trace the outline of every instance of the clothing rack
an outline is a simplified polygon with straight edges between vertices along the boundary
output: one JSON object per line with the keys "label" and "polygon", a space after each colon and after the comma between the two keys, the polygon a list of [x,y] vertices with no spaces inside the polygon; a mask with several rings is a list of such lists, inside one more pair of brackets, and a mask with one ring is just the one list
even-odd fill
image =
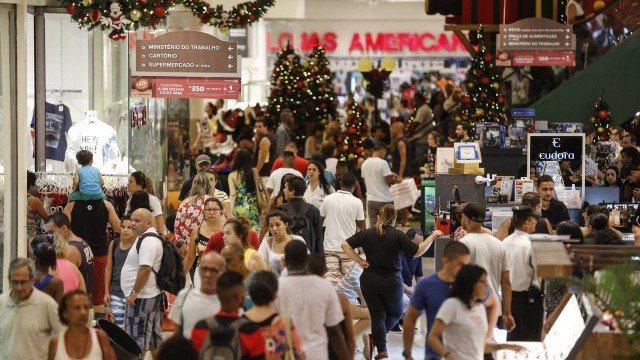
{"label": "clothing rack", "polygon": [[[36,184],[38,185],[40,194],[54,193],[59,194],[70,194],[73,184],[73,174],[64,172],[36,172]],[[102,174],[104,182],[103,189],[107,195],[112,192],[119,192],[126,189],[128,183],[129,175],[127,174]]]}

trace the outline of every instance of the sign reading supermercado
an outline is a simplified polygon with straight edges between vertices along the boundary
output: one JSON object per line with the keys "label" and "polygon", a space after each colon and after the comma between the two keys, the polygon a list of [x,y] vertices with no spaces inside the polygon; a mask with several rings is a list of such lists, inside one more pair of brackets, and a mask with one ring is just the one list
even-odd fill
{"label": "sign reading supermercado", "polygon": [[132,75],[139,76],[158,76],[224,78],[240,78],[241,68],[241,60],[238,56],[236,42],[224,41],[205,33],[193,31],[174,31],[149,39],[136,41],[135,54],[132,58]]}

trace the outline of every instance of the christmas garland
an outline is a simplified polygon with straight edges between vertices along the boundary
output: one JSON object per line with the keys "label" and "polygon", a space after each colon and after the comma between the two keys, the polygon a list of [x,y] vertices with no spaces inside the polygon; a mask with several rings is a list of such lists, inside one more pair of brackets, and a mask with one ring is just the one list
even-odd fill
{"label": "christmas garland", "polygon": [[154,28],[168,15],[168,9],[174,5],[174,0],[61,0],[60,3],[67,9],[67,13],[71,16],[73,21],[77,22],[81,28],[86,28],[90,30],[97,28],[104,30],[111,30],[109,37],[115,41],[123,41],[126,37],[126,32],[137,29],[141,27]]}
{"label": "christmas garland", "polygon": [[225,32],[230,28],[243,28],[257,21],[265,15],[269,8],[274,5],[275,0],[259,0],[249,1],[238,4],[228,11],[224,9],[223,5],[218,5],[212,8],[206,1],[200,0],[182,0],[181,3],[192,11],[193,14],[199,18],[202,24],[209,24]]}

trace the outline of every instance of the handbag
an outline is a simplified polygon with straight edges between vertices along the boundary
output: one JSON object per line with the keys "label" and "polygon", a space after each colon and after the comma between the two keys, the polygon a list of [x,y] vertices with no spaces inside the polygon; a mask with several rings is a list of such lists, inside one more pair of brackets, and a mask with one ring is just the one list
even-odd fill
{"label": "handbag", "polygon": [[268,203],[269,199],[268,194],[266,188],[258,171],[256,168],[252,168],[253,176],[254,181],[255,185],[256,196],[258,209],[262,212],[262,211],[266,210]]}

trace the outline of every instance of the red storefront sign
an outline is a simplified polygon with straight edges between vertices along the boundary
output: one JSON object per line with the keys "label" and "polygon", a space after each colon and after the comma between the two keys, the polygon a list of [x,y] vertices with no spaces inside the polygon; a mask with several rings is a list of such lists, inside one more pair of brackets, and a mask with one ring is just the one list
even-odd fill
{"label": "red storefront sign", "polygon": [[131,93],[132,97],[167,98],[206,98],[229,99],[239,99],[241,86],[240,79],[210,78],[185,78],[141,77],[133,79]]}
{"label": "red storefront sign", "polygon": [[496,59],[496,65],[501,66],[575,66],[575,51],[546,51],[542,50],[538,51],[525,51],[498,51]]}
{"label": "red storefront sign", "polygon": [[[396,32],[374,33],[352,33],[348,47],[348,52],[383,52],[387,53],[402,52],[445,52],[450,53],[458,51],[467,51],[454,33],[434,33],[428,32],[420,33]],[[306,32],[296,35],[290,32],[283,32],[276,34],[267,33],[267,48],[270,53],[279,51],[288,44],[303,51],[309,51],[318,44],[322,45],[328,53],[336,52],[340,43],[339,35],[334,32],[318,33],[314,32],[310,33]]]}

